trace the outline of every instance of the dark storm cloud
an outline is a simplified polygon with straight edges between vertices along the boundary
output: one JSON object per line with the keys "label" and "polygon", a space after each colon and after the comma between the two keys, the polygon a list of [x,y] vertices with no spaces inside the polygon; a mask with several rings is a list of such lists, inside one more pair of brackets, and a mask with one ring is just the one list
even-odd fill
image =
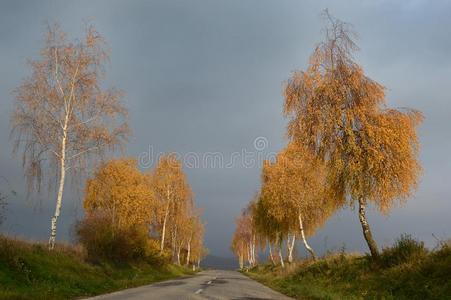
{"label": "dark storm cloud", "polygon": [[[202,153],[220,151],[227,157],[244,149],[252,150],[254,138],[265,136],[269,143],[267,151],[277,151],[286,142],[283,137],[285,122],[281,115],[283,83],[294,69],[305,68],[309,55],[321,37],[320,11],[327,7],[334,15],[353,24],[360,35],[359,44],[362,50],[356,55],[369,75],[387,87],[388,103],[392,106],[410,106],[424,111],[426,121],[420,130],[423,147],[421,157],[424,167],[424,176],[417,194],[403,207],[395,210],[387,217],[374,212],[369,216],[377,238],[382,244],[391,242],[400,232],[410,232],[432,244],[432,233],[445,237],[451,224],[447,214],[450,210],[448,175],[451,170],[451,161],[447,157],[451,151],[451,133],[449,129],[451,63],[448,58],[451,48],[451,4],[444,1],[355,1],[77,1],[12,1],[0,4],[0,175],[7,176],[19,195],[10,198],[8,220],[2,231],[40,239],[46,238],[54,195],[41,194],[42,206],[27,204],[20,160],[11,158],[8,123],[12,104],[11,92],[28,73],[26,58],[36,57],[42,44],[45,21],[58,21],[71,36],[80,37],[83,21],[91,21],[106,38],[112,51],[111,62],[107,69],[107,84],[112,84],[126,91],[125,101],[130,110],[130,121],[134,134],[128,146],[127,155],[139,155],[152,146],[155,151],[170,151]],[[228,255],[229,240],[234,228],[233,219],[259,187],[259,167],[247,168],[238,165],[233,168],[214,168],[186,169],[199,205],[205,208],[204,218],[207,223],[207,245],[213,254]],[[348,210],[333,218],[313,240],[313,245],[322,248],[340,247],[344,242],[348,249],[365,250],[356,214]],[[67,238],[71,223],[81,212],[78,195],[69,190],[64,198],[61,237]]]}

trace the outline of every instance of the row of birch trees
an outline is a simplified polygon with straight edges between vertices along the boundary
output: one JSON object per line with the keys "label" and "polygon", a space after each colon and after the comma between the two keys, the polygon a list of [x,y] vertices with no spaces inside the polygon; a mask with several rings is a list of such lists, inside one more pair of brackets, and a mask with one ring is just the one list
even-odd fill
{"label": "row of birch trees", "polygon": [[176,159],[174,155],[168,155],[160,158],[159,162],[155,168],[149,175],[155,199],[153,222],[151,224],[153,233],[160,238],[160,252],[164,251],[165,247],[169,247],[171,249],[173,256],[180,265],[181,259],[180,255],[183,250],[186,254],[185,263],[196,262],[198,266],[201,259],[208,253],[203,244],[204,226],[201,221],[200,215],[201,211],[195,207],[194,203],[193,194],[182,168],[182,163]]}
{"label": "row of birch trees", "polygon": [[112,160],[102,164],[95,173],[87,182],[84,203],[86,218],[106,217],[112,229],[125,230],[131,227],[142,226],[148,230],[149,237],[158,242],[158,251],[162,254],[170,253],[174,262],[186,265],[198,266],[202,257],[207,253],[203,244],[204,226],[201,220],[201,212],[195,205],[192,192],[182,168],[181,162],[171,155],[166,155],[161,157],[154,169],[146,173],[141,172],[135,159],[120,159]]}
{"label": "row of birch trees", "polygon": [[366,208],[369,203],[383,213],[388,213],[394,205],[409,198],[417,186],[421,169],[418,159],[419,143],[416,129],[423,119],[419,111],[407,108],[395,109],[387,107],[384,87],[367,76],[362,68],[354,59],[354,53],[358,48],[354,41],[355,37],[350,25],[334,18],[325,10],[324,15],[327,24],[324,41],[316,46],[305,71],[295,71],[284,87],[284,115],[288,120],[287,133],[290,142],[277,156],[276,161],[266,161],[263,165],[261,179],[262,184],[259,193],[237,219],[237,224],[232,243],[232,249],[239,259],[241,268],[247,259],[249,267],[257,264],[255,249],[268,247],[271,261],[283,265],[282,245],[286,240],[287,260],[291,263],[296,238],[300,239],[312,258],[316,260],[316,254],[306,239],[313,235],[338,209],[356,206],[364,238],[374,260],[378,259],[379,251],[366,216]]}

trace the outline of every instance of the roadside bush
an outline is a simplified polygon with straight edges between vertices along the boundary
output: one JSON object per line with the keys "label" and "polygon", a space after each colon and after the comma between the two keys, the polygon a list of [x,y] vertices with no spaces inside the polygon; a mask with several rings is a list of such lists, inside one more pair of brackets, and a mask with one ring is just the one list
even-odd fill
{"label": "roadside bush", "polygon": [[98,262],[106,260],[118,263],[125,263],[144,259],[152,255],[149,251],[149,239],[145,226],[137,225],[125,228],[116,228],[113,226],[110,218],[106,216],[98,214],[92,214],[76,224],[76,232],[79,242],[83,245],[87,252],[88,259],[94,262]]}
{"label": "roadside bush", "polygon": [[172,260],[172,253],[169,249],[165,249],[161,254],[160,247],[160,241],[152,238],[148,238],[147,246],[146,251],[146,259],[153,265],[162,266],[170,264]]}
{"label": "roadside bush", "polygon": [[412,263],[417,262],[426,257],[428,253],[428,251],[424,245],[424,242],[418,241],[408,234],[402,234],[400,238],[398,238],[393,246],[388,248],[383,249],[381,259],[382,264],[386,267],[390,267],[402,264],[411,262]]}

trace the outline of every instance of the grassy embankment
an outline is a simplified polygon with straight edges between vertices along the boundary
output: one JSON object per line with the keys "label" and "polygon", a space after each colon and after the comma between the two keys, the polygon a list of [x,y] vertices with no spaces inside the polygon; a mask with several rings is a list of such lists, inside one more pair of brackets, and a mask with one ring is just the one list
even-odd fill
{"label": "grassy embankment", "polygon": [[54,251],[48,251],[46,245],[15,240],[0,236],[0,299],[71,299],[100,294],[159,281],[194,273],[185,268],[154,261],[143,261],[139,263],[120,265],[108,263],[92,264],[87,262],[81,250],[75,247],[58,245]]}
{"label": "grassy embankment", "polygon": [[451,299],[451,246],[444,244],[434,251],[428,251],[423,244],[412,239],[408,236],[404,236],[391,248],[384,249],[379,263],[375,264],[368,256],[352,255],[343,253],[327,256],[315,262],[309,261],[300,261],[288,266],[284,269],[272,266],[263,266],[255,267],[245,274],[258,281],[289,296],[299,299]]}

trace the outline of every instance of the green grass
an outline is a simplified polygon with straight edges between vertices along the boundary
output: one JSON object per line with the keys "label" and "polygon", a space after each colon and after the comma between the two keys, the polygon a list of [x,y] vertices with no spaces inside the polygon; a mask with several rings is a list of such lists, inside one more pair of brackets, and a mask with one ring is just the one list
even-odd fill
{"label": "green grass", "polygon": [[48,251],[45,245],[28,243],[0,236],[0,299],[70,299],[91,296],[177,277],[194,273],[185,268],[166,264],[155,265],[155,263],[145,262],[124,265],[120,266],[106,263],[95,265],[86,262],[81,250],[75,247],[59,245],[54,251]]}
{"label": "green grass", "polygon": [[259,266],[246,273],[250,277],[287,295],[299,299],[434,299],[451,299],[451,247],[443,245],[440,249],[432,252],[421,250],[404,256],[406,251],[396,246],[383,251],[380,264],[374,264],[368,256],[339,254],[326,257],[316,262],[308,261],[297,262],[282,269],[278,266]]}

